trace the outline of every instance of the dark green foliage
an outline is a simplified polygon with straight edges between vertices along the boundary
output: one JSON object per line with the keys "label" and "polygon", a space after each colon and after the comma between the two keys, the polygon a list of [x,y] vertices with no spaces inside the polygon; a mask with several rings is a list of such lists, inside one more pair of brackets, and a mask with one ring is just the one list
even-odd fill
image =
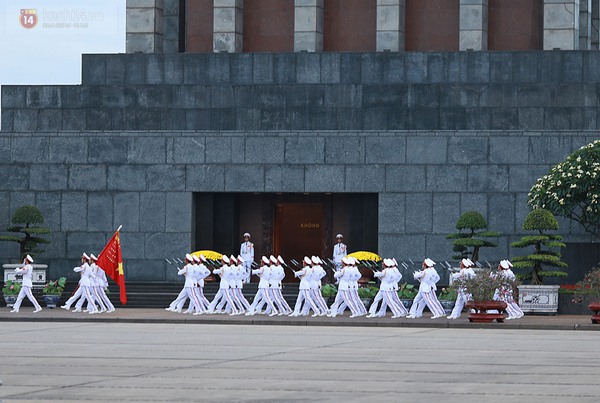
{"label": "dark green foliage", "polygon": [[38,224],[43,224],[44,220],[42,213],[35,206],[26,205],[18,208],[13,215],[11,220],[12,224],[22,224],[9,227],[6,231],[20,234],[18,235],[8,235],[0,236],[0,241],[15,242],[19,244],[20,248],[20,260],[23,260],[28,253],[33,256],[45,251],[38,246],[41,244],[48,244],[51,242],[40,235],[50,234],[51,230]]}
{"label": "dark green foliage", "polygon": [[561,255],[559,251],[550,250],[547,248],[562,248],[566,246],[561,240],[563,238],[559,235],[548,234],[544,233],[549,230],[558,230],[558,222],[549,210],[542,209],[534,209],[527,216],[522,227],[526,230],[537,231],[537,235],[524,236],[518,241],[512,243],[510,247],[519,248],[534,247],[534,253],[515,257],[512,260],[515,269],[520,269],[528,271],[518,277],[525,280],[530,280],[532,284],[543,284],[543,277],[566,277],[567,273],[560,271],[555,271],[543,270],[543,266],[564,268],[568,265],[560,260]]}
{"label": "dark green foliage", "polygon": [[494,243],[482,238],[495,238],[502,234],[491,231],[487,231],[487,223],[484,217],[479,213],[475,211],[470,211],[463,214],[457,221],[456,226],[459,232],[447,235],[447,239],[452,239],[453,251],[458,253],[452,257],[456,259],[470,258],[475,262],[479,260],[479,249],[485,247],[494,247],[498,246]]}

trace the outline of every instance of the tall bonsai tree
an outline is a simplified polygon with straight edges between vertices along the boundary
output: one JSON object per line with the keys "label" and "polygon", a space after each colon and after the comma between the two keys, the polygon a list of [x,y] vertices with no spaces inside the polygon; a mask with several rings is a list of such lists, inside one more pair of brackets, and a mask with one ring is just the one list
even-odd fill
{"label": "tall bonsai tree", "polygon": [[567,273],[560,271],[553,271],[543,270],[543,266],[558,267],[567,267],[567,264],[560,260],[561,256],[560,252],[550,250],[550,248],[561,248],[567,246],[561,241],[562,237],[560,235],[548,234],[547,231],[558,230],[559,226],[557,221],[551,212],[545,209],[539,208],[531,211],[525,219],[523,226],[524,230],[538,232],[535,235],[523,236],[520,241],[512,242],[511,247],[517,248],[534,247],[534,253],[527,255],[514,257],[512,260],[515,268],[520,269],[529,269],[530,273],[521,277],[525,280],[530,280],[532,284],[543,284],[544,277],[566,277]]}
{"label": "tall bonsai tree", "polygon": [[19,234],[20,235],[10,235],[0,236],[0,241],[15,242],[19,244],[20,250],[20,261],[28,254],[35,255],[45,251],[38,246],[41,244],[47,244],[51,242],[41,236],[45,234],[49,234],[51,230],[40,225],[44,223],[44,218],[41,212],[36,207],[29,205],[25,205],[18,208],[13,215],[11,221],[14,226],[7,228],[8,232]]}
{"label": "tall bonsai tree", "polygon": [[586,232],[600,238],[600,208],[599,204],[600,192],[600,139],[570,154],[566,160],[552,167],[549,173],[538,179],[536,183],[529,191],[528,204],[534,208],[543,208],[548,210],[556,216],[566,217],[575,221],[582,225]]}
{"label": "tall bonsai tree", "polygon": [[484,238],[495,238],[500,236],[500,233],[487,230],[488,225],[484,217],[479,213],[475,211],[469,211],[460,216],[456,224],[456,228],[459,232],[447,235],[447,239],[452,239],[453,251],[458,253],[452,257],[458,259],[469,258],[475,262],[479,260],[479,254],[480,248],[487,247],[497,247],[495,243],[489,241]]}

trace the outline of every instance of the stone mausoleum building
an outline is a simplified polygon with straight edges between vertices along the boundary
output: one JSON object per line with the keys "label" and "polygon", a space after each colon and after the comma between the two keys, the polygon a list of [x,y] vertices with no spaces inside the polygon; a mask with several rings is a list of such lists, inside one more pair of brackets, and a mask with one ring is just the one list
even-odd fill
{"label": "stone mausoleum building", "polygon": [[[120,223],[127,281],[171,281],[177,276],[163,258],[183,255],[190,250],[212,249],[229,254],[237,253],[243,232],[252,233],[257,255],[276,253],[290,259],[306,254],[331,255],[335,233],[342,232],[350,250],[370,250],[402,260],[450,260],[453,251],[447,238],[461,212],[477,210],[487,218],[491,230],[502,232],[497,248],[483,251],[481,257],[492,262],[514,255],[508,244],[521,235],[528,191],[538,177],[577,148],[597,139],[600,122],[599,0],[127,0],[127,54],[84,56],[81,86],[3,86],[0,144],[0,226],[5,229],[14,210],[25,203],[40,207],[53,231],[51,247],[38,259],[50,264],[50,278],[70,271],[83,251],[97,252]],[[574,282],[598,260],[597,248],[588,248],[593,239],[571,221],[559,220],[568,245],[564,257],[572,266],[570,282]],[[7,261],[18,254],[12,245],[0,244],[0,259]]]}

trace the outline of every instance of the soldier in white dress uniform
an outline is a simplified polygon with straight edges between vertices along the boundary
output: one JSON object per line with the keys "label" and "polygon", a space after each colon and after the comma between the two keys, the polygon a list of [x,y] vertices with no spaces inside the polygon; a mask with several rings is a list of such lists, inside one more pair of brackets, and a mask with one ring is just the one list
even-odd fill
{"label": "soldier in white dress uniform", "polygon": [[[94,280],[95,276],[93,272],[92,268],[89,263],[88,263],[74,269],[74,271],[81,273],[81,277],[80,286],[83,289],[82,294],[84,298],[80,298],[78,302],[76,303],[75,308],[72,312],[81,312],[84,302],[87,301],[87,312],[90,314],[95,314],[99,312],[96,306],[96,302],[93,293],[91,289],[95,283]],[[91,264],[91,258],[90,261]]]}
{"label": "soldier in white dress uniform", "polygon": [[419,291],[417,295],[414,299],[411,308],[410,313],[406,318],[411,318],[421,317],[424,306],[421,302],[424,301],[427,306],[433,315],[431,319],[437,319],[445,316],[445,312],[436,296],[435,291],[437,288],[436,283],[441,279],[434,268],[435,262],[428,258],[424,260],[422,270],[414,273],[414,278],[420,281]]}
{"label": "soldier in white dress uniform", "polygon": [[250,241],[251,235],[247,231],[244,235],[244,241],[240,247],[240,251],[239,255],[241,256],[243,260],[244,276],[243,280],[246,282],[250,282],[252,264],[254,261],[254,244]]}
{"label": "soldier in white dress uniform", "polygon": [[221,278],[218,291],[213,300],[210,304],[208,309],[208,313],[222,313],[216,311],[217,305],[223,300],[227,304],[227,308],[231,313],[233,315],[237,315],[238,312],[231,296],[230,283],[231,278],[230,259],[228,256],[224,255],[222,257],[223,264],[221,268],[213,270],[213,274],[219,274],[220,278]]}
{"label": "soldier in white dress uniform", "polygon": [[95,274],[96,278],[96,285],[97,283],[96,293],[106,308],[106,313],[111,313],[115,311],[114,306],[108,297],[105,290],[109,286],[106,274],[103,269],[96,264],[98,258],[94,254],[90,254],[91,265]]}
{"label": "soldier in white dress uniform", "polygon": [[247,312],[250,308],[250,304],[246,299],[243,294],[243,283],[248,282],[246,273],[245,262],[242,256],[237,256],[237,265],[234,272],[233,272],[235,280],[235,287],[233,290],[236,298],[236,302],[238,302],[243,312]]}
{"label": "soldier in white dress uniform", "polygon": [[360,309],[353,301],[350,294],[350,282],[352,281],[353,273],[351,269],[352,260],[346,257],[342,258],[342,268],[335,273],[334,277],[339,280],[338,291],[334,303],[331,305],[330,310],[329,317],[335,317],[339,314],[342,314],[346,307],[349,307],[351,313],[351,317],[355,317],[360,315]]}
{"label": "soldier in white dress uniform", "polygon": [[22,302],[26,295],[29,300],[35,308],[34,313],[40,312],[42,309],[41,307],[33,295],[31,290],[33,286],[32,281],[33,272],[33,268],[31,264],[34,262],[33,258],[28,254],[23,261],[23,266],[15,269],[15,273],[22,275],[22,286],[15,303],[11,312],[18,313]]}
{"label": "soldier in white dress uniform", "polygon": [[196,281],[197,287],[194,289],[202,305],[202,313],[194,313],[194,315],[198,315],[205,312],[207,310],[210,303],[204,295],[203,290],[205,283],[205,278],[211,274],[210,270],[207,268],[205,264],[207,260],[203,255],[198,256],[193,256],[197,264],[198,268],[196,275]]}
{"label": "soldier in white dress uniform", "polygon": [[342,260],[347,254],[347,246],[343,242],[343,234],[337,234],[336,239],[337,243],[334,247],[333,258],[336,270],[340,270],[343,264]]}
{"label": "soldier in white dress uniform", "polygon": [[[518,319],[524,316],[523,312],[516,302],[514,301],[512,288],[504,288],[497,290],[496,295],[494,298],[503,301],[507,304],[506,312],[508,315],[507,320]],[[513,267],[512,263],[508,260],[502,260],[499,265],[498,268],[500,275],[501,275],[510,280],[514,281],[516,278],[511,268]]]}
{"label": "soldier in white dress uniform", "polygon": [[178,275],[182,275],[185,276],[185,280],[184,287],[186,293],[186,297],[190,300],[190,304],[189,309],[186,313],[191,313],[193,309],[194,313],[199,313],[203,312],[202,308],[202,304],[195,290],[197,283],[196,281],[198,268],[194,261],[195,260],[189,253],[186,257],[186,265],[178,271]]}
{"label": "soldier in white dress uniform", "polygon": [[[177,313],[181,313],[183,307],[188,298],[187,295],[187,291],[184,286],[176,298],[170,303],[169,307],[165,308],[165,310]],[[186,266],[188,263],[193,261],[193,258],[191,254],[186,254],[185,259]],[[178,268],[178,274],[181,269]]]}
{"label": "soldier in white dress uniform", "polygon": [[[288,316],[297,317],[301,315],[302,305],[305,304],[309,304],[310,308],[314,311],[313,317],[321,314],[321,311],[313,300],[310,291],[310,279],[313,273],[311,263],[307,263],[307,260],[303,260],[303,268],[298,271],[294,271],[294,276],[300,278],[299,291],[293,313]],[[308,315],[308,311],[304,311],[303,316]]]}
{"label": "soldier in white dress uniform", "polygon": [[[278,264],[271,267],[271,274],[269,282],[269,295],[272,301],[276,307],[279,315],[285,315],[290,314],[292,310],[284,298],[282,294],[282,281],[285,277],[285,273],[282,265],[285,263],[282,257],[278,255],[277,260]],[[270,313],[268,307],[267,312]]]}
{"label": "soldier in white dress uniform", "polygon": [[[393,268],[394,262],[390,259],[384,259],[383,264],[383,270],[374,273],[374,276],[380,278],[381,282],[379,290],[370,307],[368,317],[385,317],[386,309],[389,306],[393,314],[392,318],[396,318],[404,316],[408,313],[402,304],[397,302],[393,297],[393,294],[397,294],[394,287],[399,280],[394,272]],[[378,313],[376,313],[379,301],[381,301],[381,306]]]}
{"label": "soldier in white dress uniform", "polygon": [[[103,313],[108,311],[109,309],[104,302],[101,297],[99,290],[103,284],[102,280],[99,273],[100,269],[95,263],[94,259],[92,258],[93,254],[91,253],[89,263],[89,269],[91,273],[90,282],[90,292],[94,298],[95,302],[100,308],[98,313]],[[87,310],[90,311],[89,301]]]}
{"label": "soldier in white dress uniform", "polygon": [[402,279],[402,275],[398,268],[398,263],[394,257],[392,260],[393,265],[391,269],[393,276],[392,284],[393,286],[393,291],[391,294],[392,299],[396,302],[396,305],[400,307],[400,311],[402,312],[400,316],[404,316],[408,315],[408,311],[400,299],[398,295],[399,286],[398,283]]}
{"label": "soldier in white dress uniform", "polygon": [[73,269],[75,271],[80,273],[80,279],[78,283],[78,287],[74,293],[65,303],[61,308],[69,311],[71,307],[79,298],[83,298],[82,276],[82,270],[75,270],[77,269],[85,265],[85,266],[89,265],[90,257],[85,253],[83,253],[81,259],[82,265]]}
{"label": "soldier in white dress uniform", "polygon": [[[456,302],[452,312],[447,318],[450,319],[457,319],[460,317],[465,304],[471,297],[467,290],[461,287],[458,290]],[[461,260],[460,266],[461,270],[457,273],[453,273],[452,276],[453,280],[463,279],[466,280],[475,276],[475,273],[472,268],[474,264],[470,259],[466,258]]]}
{"label": "soldier in white dress uniform", "polygon": [[311,290],[314,300],[319,307],[321,311],[321,317],[327,314],[329,310],[328,306],[321,293],[322,283],[322,278],[326,276],[326,272],[322,266],[322,260],[317,256],[313,256],[311,257],[313,272],[312,277]]}
{"label": "soldier in white dress uniform", "polygon": [[354,258],[351,258],[352,262],[350,268],[351,274],[349,294],[354,303],[357,306],[359,314],[355,316],[362,316],[367,314],[367,310],[363,303],[358,294],[359,285],[358,281],[363,277],[358,268],[358,260]]}
{"label": "soldier in white dress uniform", "polygon": [[258,275],[260,280],[258,286],[258,290],[251,305],[250,309],[245,315],[255,315],[259,306],[264,300],[271,312],[269,316],[274,316],[278,313],[269,294],[271,272],[270,263],[270,259],[265,256],[263,256],[261,260],[263,265],[258,269],[252,271],[252,275]]}

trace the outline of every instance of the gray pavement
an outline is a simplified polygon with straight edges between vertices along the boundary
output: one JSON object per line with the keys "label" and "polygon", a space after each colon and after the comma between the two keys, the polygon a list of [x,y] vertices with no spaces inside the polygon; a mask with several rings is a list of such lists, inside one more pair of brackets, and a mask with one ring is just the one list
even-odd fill
{"label": "gray pavement", "polygon": [[3,402],[100,401],[284,401],[461,402],[600,402],[600,363],[598,356],[600,341],[596,332],[510,329],[496,327],[488,329],[305,326],[271,325],[251,325],[224,326],[216,324],[88,322],[20,322],[0,322],[1,379],[0,398]]}

